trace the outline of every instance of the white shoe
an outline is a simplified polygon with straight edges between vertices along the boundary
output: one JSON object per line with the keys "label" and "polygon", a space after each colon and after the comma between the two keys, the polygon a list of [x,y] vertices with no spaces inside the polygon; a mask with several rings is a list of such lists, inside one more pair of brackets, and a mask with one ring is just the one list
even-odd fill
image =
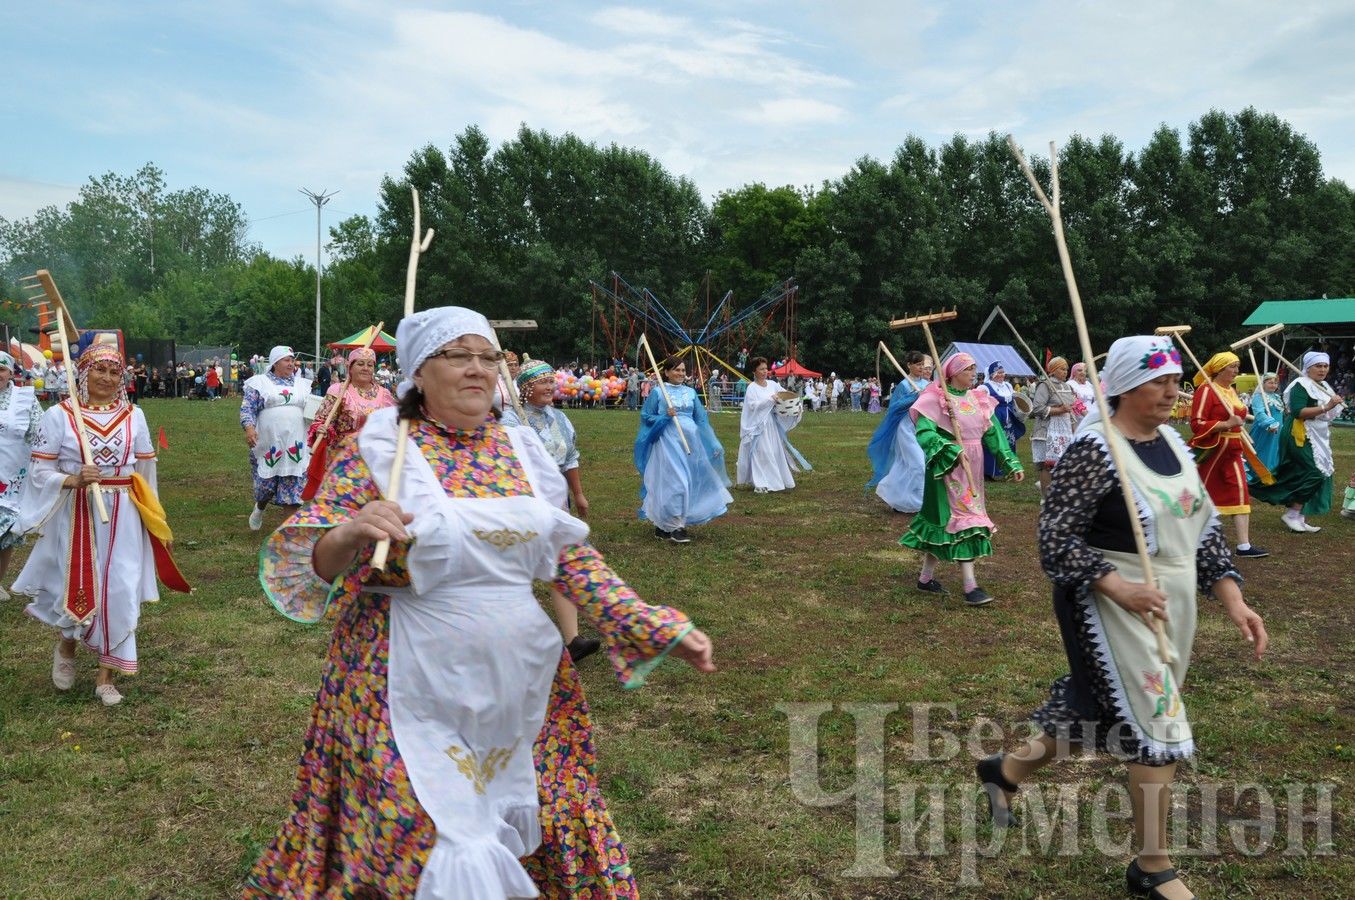
{"label": "white shoe", "polygon": [[0,602],[6,601],[11,599],[10,593],[4,588],[0,586]]}
{"label": "white shoe", "polygon": [[1293,532],[1298,533],[1306,533],[1307,529],[1305,528],[1301,517],[1286,513],[1281,516],[1282,523]]}
{"label": "white shoe", "polygon": [[76,677],[76,667],[73,659],[69,659],[62,655],[59,643],[54,650],[52,673],[53,685],[59,690],[64,691],[69,690],[74,684]]}
{"label": "white shoe", "polygon": [[255,505],[248,520],[249,528],[253,531],[257,531],[261,529],[263,524],[263,510]]}
{"label": "white shoe", "polygon": [[101,684],[96,686],[94,692],[95,696],[106,706],[112,706],[116,705],[122,701],[123,697],[117,689],[115,685],[111,683]]}
{"label": "white shoe", "polygon": [[1306,518],[1301,517],[1299,523],[1305,532],[1310,533],[1316,533],[1322,531],[1321,527],[1313,526],[1306,521]]}

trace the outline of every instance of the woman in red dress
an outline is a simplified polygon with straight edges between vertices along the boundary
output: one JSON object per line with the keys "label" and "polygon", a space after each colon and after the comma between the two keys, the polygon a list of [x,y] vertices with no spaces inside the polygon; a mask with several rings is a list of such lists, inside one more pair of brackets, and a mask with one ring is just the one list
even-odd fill
{"label": "woman in red dress", "polygon": [[1189,443],[1195,452],[1199,474],[1210,497],[1221,515],[1232,515],[1238,542],[1236,556],[1258,558],[1268,556],[1268,551],[1251,544],[1249,538],[1250,496],[1244,463],[1248,461],[1243,430],[1247,408],[1232,387],[1240,369],[1240,358],[1235,354],[1224,351],[1213,356],[1193,379],[1197,389],[1192,402],[1190,421],[1192,437]]}

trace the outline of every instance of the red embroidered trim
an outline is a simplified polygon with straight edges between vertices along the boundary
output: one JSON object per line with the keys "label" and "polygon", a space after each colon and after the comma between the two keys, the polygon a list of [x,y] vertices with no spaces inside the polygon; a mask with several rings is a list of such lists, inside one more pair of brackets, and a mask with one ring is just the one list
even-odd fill
{"label": "red embroidered trim", "polygon": [[99,594],[95,569],[95,545],[88,489],[82,488],[74,491],[70,535],[70,552],[63,603],[63,610],[76,622],[83,622],[93,614],[97,605]]}

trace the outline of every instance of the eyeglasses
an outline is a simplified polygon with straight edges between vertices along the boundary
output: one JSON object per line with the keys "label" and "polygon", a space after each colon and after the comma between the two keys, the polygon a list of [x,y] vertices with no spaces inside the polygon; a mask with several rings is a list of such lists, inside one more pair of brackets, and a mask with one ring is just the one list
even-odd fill
{"label": "eyeglasses", "polygon": [[506,360],[506,354],[501,351],[488,351],[481,353],[473,353],[467,350],[459,348],[448,348],[428,355],[427,359],[441,358],[447,361],[453,368],[462,369],[468,368],[472,364],[472,360],[477,360],[481,368],[487,371],[497,371],[500,364]]}

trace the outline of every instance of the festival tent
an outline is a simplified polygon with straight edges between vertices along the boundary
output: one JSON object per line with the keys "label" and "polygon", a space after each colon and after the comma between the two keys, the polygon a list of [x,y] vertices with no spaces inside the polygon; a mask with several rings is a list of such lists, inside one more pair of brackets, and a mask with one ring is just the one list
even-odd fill
{"label": "festival tent", "polygon": [[810,370],[800,364],[793,357],[781,365],[770,368],[771,374],[780,377],[790,375],[813,378],[821,377],[822,373]]}
{"label": "festival tent", "polygon": [[[375,326],[369,326],[343,340],[327,344],[330,349],[345,350],[350,350],[358,348],[364,345],[370,336]],[[371,344],[371,349],[378,353],[389,353],[395,350],[395,338],[383,330]]]}
{"label": "festival tent", "polygon": [[994,362],[1000,362],[1008,377],[1036,377],[1035,373],[1011,345],[955,342],[949,345],[942,353],[943,360],[956,352],[968,353],[976,359],[978,373],[987,373],[988,366]]}
{"label": "festival tent", "polygon": [[1288,325],[1335,325],[1355,323],[1355,298],[1323,299],[1311,300],[1274,300],[1262,302],[1242,324],[1259,327],[1281,323]]}

